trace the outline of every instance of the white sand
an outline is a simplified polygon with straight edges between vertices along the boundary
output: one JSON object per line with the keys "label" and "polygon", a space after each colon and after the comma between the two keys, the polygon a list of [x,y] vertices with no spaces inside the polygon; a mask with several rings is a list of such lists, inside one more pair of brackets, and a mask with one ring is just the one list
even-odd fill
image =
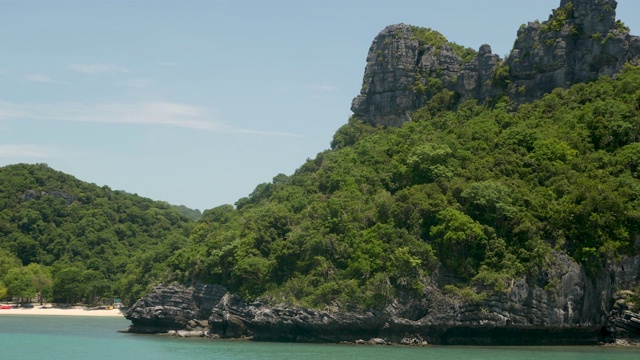
{"label": "white sand", "polygon": [[83,307],[71,307],[67,308],[55,307],[48,305],[43,306],[37,305],[32,308],[28,308],[12,307],[12,309],[0,309],[0,316],[5,315],[34,315],[57,316],[89,316],[112,317],[124,317],[124,312],[118,309],[107,310],[105,309],[95,309]]}

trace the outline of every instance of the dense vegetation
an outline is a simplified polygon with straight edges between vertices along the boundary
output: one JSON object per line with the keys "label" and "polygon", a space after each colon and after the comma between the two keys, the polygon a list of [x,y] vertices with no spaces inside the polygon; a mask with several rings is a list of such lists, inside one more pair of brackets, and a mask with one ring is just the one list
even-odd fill
{"label": "dense vegetation", "polygon": [[166,203],[153,201],[138,196],[83,182],[50,168],[44,164],[32,165],[19,164],[0,168],[0,299],[9,296],[19,299],[34,299],[38,293],[48,301],[94,303],[104,298],[123,298],[129,303],[147,291],[149,286],[166,276],[164,262],[171,254],[185,243],[193,223]]}
{"label": "dense vegetation", "polygon": [[[278,175],[232,206],[223,206],[205,212],[189,238],[189,243],[167,262],[175,277],[186,282],[197,279],[221,283],[249,298],[258,296],[310,306],[353,305],[366,308],[383,306],[400,293],[420,292],[434,271],[446,274],[451,284],[445,288],[462,295],[483,296],[482,292],[503,291],[513,279],[528,275],[543,278],[553,250],[566,252],[595,276],[608,262],[637,251],[640,226],[640,69],[629,67],[614,80],[606,78],[566,90],[559,89],[532,104],[522,105],[515,112],[505,99],[487,107],[468,101],[452,112],[438,96],[401,128],[374,128],[353,118],[336,133],[330,149],[303,164],[292,176]],[[555,279],[545,279],[551,289]]]}
{"label": "dense vegetation", "polygon": [[413,40],[417,40],[422,48],[429,46],[433,46],[436,50],[436,55],[446,45],[450,47],[457,56],[461,59],[463,64],[468,63],[476,57],[477,53],[474,49],[462,46],[454,42],[448,41],[446,37],[437,31],[427,28],[417,27],[413,26],[412,29],[414,34],[412,37]]}
{"label": "dense vegetation", "polygon": [[640,69],[629,66],[615,80],[607,78],[551,93],[540,100],[514,110],[505,98],[485,106],[469,101],[452,110],[445,92],[413,115],[413,120],[400,128],[375,128],[354,118],[336,132],[330,148],[304,163],[292,176],[277,175],[271,183],[260,184],[248,197],[204,212],[197,223],[191,222],[165,203],[157,203],[128,194],[86,184],[41,165],[15,165],[0,170],[0,279],[11,296],[22,296],[16,289],[46,283],[49,278],[53,299],[73,301],[111,292],[132,300],[156,280],[201,281],[220,283],[248,298],[258,297],[315,307],[333,306],[377,309],[401,294],[420,293],[435,273],[444,274],[449,283],[445,289],[472,299],[493,291],[504,291],[512,280],[526,275],[543,279],[551,289],[555,281],[544,276],[553,251],[565,251],[594,275],[623,254],[634,254],[639,250],[640,218]]}
{"label": "dense vegetation", "polygon": [[183,205],[171,205],[172,209],[173,208],[186,217],[190,219],[195,221],[199,220],[202,215],[202,213],[197,209],[192,209],[187,207]]}

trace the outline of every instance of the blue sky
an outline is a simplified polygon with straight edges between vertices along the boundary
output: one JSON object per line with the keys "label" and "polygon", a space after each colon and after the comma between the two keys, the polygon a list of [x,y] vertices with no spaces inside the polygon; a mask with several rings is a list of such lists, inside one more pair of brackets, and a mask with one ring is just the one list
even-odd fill
{"label": "blue sky", "polygon": [[[43,163],[85,181],[201,210],[238,200],[249,193],[260,183],[270,181],[277,173],[292,174],[306,159],[329,147],[333,133],[349,119],[351,101],[360,89],[368,49],[375,35],[388,25],[402,22],[436,29],[452,41],[477,49],[483,43],[491,44],[493,52],[503,56],[509,52],[520,24],[538,19],[545,20],[560,0],[457,0],[441,1],[419,0],[109,0],[0,0],[0,30],[3,35],[3,55],[0,59],[0,166],[17,163]],[[640,1],[619,0],[618,17],[640,35]]]}

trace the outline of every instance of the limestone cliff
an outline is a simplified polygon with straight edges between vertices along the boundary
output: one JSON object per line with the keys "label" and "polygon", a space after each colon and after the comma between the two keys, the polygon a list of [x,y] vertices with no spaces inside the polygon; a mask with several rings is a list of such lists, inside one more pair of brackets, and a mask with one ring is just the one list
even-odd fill
{"label": "limestone cliff", "polygon": [[[376,37],[369,51],[361,94],[353,100],[352,111],[372,123],[387,126],[398,126],[407,121],[415,110],[425,105],[430,98],[445,89],[455,89],[458,75],[462,72],[476,72],[464,79],[469,86],[469,93],[481,93],[479,83],[478,58],[485,64],[485,58],[490,49],[484,46],[479,54],[468,63],[473,54],[469,54],[469,50],[448,42],[442,35],[430,29],[423,29],[403,24],[388,26]],[[497,63],[497,58],[489,55],[489,63]],[[468,57],[464,61],[461,55]],[[468,79],[475,76],[474,81]]]}
{"label": "limestone cliff", "polygon": [[[137,301],[127,312],[126,316],[135,325],[135,332],[142,333],[155,333],[187,329],[196,321],[207,320],[213,309],[225,295],[227,291],[223,286],[204,284],[200,283],[186,291],[184,287],[178,285],[168,286],[159,285],[151,293]],[[206,326],[209,324],[197,322],[202,325]]]}
{"label": "limestone cliff", "polygon": [[577,83],[593,80],[601,76],[614,76],[626,62],[637,64],[640,58],[640,37],[630,35],[628,29],[616,19],[617,2],[613,0],[561,0],[561,4],[545,22],[531,22],[518,30],[514,48],[505,60],[492,53],[489,45],[482,45],[475,55],[458,45],[447,41],[435,31],[402,24],[386,27],[374,40],[368,54],[361,93],[353,100],[352,109],[355,115],[374,125],[398,126],[411,119],[411,114],[423,106],[435,95],[445,90],[454,92],[456,103],[475,98],[480,102],[496,99],[504,95],[517,104],[534,100],[558,87],[565,88]]}
{"label": "limestone cliff", "polygon": [[584,269],[564,253],[556,253],[548,271],[539,278],[523,278],[513,283],[507,291],[481,300],[465,299],[443,291],[436,278],[426,284],[423,296],[400,296],[382,311],[358,313],[328,309],[322,310],[307,309],[283,304],[276,305],[259,302],[247,303],[237,296],[227,293],[223,286],[198,284],[190,288],[178,285],[159,286],[150,294],[139,300],[125,315],[132,322],[129,332],[174,334],[180,336],[202,336],[232,338],[245,338],[266,341],[398,343],[411,345],[432,344],[481,344],[486,345],[561,344],[594,344],[619,338],[639,340],[640,326],[636,324],[639,315],[629,312],[621,299],[615,288],[637,286],[640,256],[626,258],[611,266],[596,279],[588,277]]}
{"label": "limestone cliff", "polygon": [[560,7],[553,12],[548,21],[542,23],[534,22],[522,27],[519,31],[513,50],[506,61],[509,68],[511,83],[508,95],[518,103],[536,99],[558,87],[567,87],[576,83],[593,80],[601,76],[614,76],[628,61],[637,62],[640,57],[640,37],[631,36],[623,24],[617,21],[615,10],[618,3],[614,0],[562,0]]}

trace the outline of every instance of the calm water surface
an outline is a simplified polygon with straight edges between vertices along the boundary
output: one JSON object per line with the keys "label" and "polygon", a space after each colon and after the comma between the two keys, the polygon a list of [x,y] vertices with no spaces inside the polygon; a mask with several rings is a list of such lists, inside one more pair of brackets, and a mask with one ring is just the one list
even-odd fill
{"label": "calm water surface", "polygon": [[387,360],[513,360],[538,359],[551,360],[640,359],[640,348],[588,347],[444,347],[432,346],[420,348],[387,346],[359,346],[263,343],[239,341],[200,339],[184,339],[145,335],[123,334],[116,331],[126,328],[130,322],[119,318],[21,316],[16,315],[0,315],[0,360],[26,360],[35,359],[60,360],[64,359],[127,360],[190,360],[213,359],[218,360],[267,359],[290,360],[294,359],[313,360],[343,359],[366,360],[382,359]]}

